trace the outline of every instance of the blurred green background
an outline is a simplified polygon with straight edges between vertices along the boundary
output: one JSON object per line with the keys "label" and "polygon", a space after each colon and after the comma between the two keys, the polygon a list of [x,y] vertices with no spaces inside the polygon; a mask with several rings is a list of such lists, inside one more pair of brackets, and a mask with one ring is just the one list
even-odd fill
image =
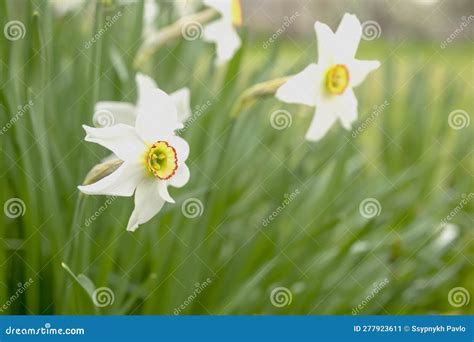
{"label": "blurred green background", "polygon": [[[153,77],[168,94],[186,85],[191,91],[193,120],[182,134],[190,145],[191,181],[184,188],[170,190],[178,203],[166,205],[163,211],[133,234],[125,229],[134,204],[131,198],[81,197],[77,189],[90,169],[110,153],[105,148],[85,142],[81,124],[92,125],[93,107],[98,100],[136,101],[134,58],[145,36],[142,1],[106,1],[79,3],[79,7],[63,8],[64,2],[0,0],[1,27],[16,19],[24,25],[23,37],[13,40],[0,36],[1,201],[5,213],[0,220],[0,308],[2,314],[315,314],[473,314],[473,225],[473,64],[473,21],[443,49],[441,44],[472,14],[472,5],[464,1],[387,2],[345,1],[244,2],[244,26],[238,30],[244,45],[230,63],[219,68],[214,65],[214,46],[200,40],[188,41],[180,37],[161,47],[140,70]],[[303,140],[314,110],[309,107],[283,104],[273,97],[257,100],[233,121],[229,115],[244,90],[257,83],[295,73],[317,60],[317,44],[313,29],[314,20],[326,21],[334,30],[345,12],[357,14],[362,22],[372,19],[380,25],[379,38],[361,42],[358,59],[379,59],[383,65],[355,90],[359,100],[359,119],[348,132],[338,124],[317,144]],[[182,15],[183,3],[158,1],[159,10],[151,25],[157,30],[171,24]],[[292,122],[281,131],[272,126],[272,112],[286,110]],[[265,49],[263,44],[297,10],[301,15]],[[376,217],[363,217],[360,205],[367,199],[375,199],[379,206]],[[119,11],[121,17],[89,48],[85,44]],[[186,199],[202,205],[202,212],[193,218],[183,214]],[[110,305],[94,304],[94,290],[106,287]],[[7,201],[20,199],[20,214],[7,215]],[[185,13],[203,10],[203,5],[184,3]],[[97,212],[101,213],[92,224],[86,222]],[[452,296],[461,287],[461,301]],[[272,222],[264,221],[276,211]]]}

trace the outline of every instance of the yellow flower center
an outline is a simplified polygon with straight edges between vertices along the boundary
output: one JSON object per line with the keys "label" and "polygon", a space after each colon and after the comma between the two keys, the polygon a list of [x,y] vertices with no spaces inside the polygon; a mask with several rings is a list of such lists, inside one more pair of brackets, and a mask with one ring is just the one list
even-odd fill
{"label": "yellow flower center", "polygon": [[347,87],[349,83],[349,72],[346,66],[342,64],[333,65],[328,71],[327,70],[325,83],[327,91],[331,94],[335,95],[339,95],[343,93]]}
{"label": "yellow flower center", "polygon": [[148,171],[156,177],[160,179],[165,180],[171,178],[175,173],[177,169],[178,165],[178,161],[177,157],[176,150],[165,141],[156,141],[150,148],[146,154],[145,160]]}
{"label": "yellow flower center", "polygon": [[242,16],[242,9],[241,5],[240,0],[231,0],[231,6],[232,24],[235,26],[240,27],[242,24],[243,19]]}

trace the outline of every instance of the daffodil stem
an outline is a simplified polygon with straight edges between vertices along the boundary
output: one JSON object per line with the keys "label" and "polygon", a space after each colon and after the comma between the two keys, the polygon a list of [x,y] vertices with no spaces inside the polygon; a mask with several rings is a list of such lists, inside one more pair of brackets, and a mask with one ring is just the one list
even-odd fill
{"label": "daffodil stem", "polygon": [[139,70],[142,69],[145,64],[154,53],[161,47],[167,43],[173,41],[178,38],[183,36],[184,31],[188,25],[197,25],[196,30],[200,31],[202,29],[201,25],[206,23],[217,17],[218,13],[216,10],[210,8],[194,14],[184,17],[172,24],[152,33],[150,36],[145,39],[138,51],[134,63],[134,67]]}
{"label": "daffodil stem", "polygon": [[234,118],[238,117],[243,110],[249,107],[253,104],[259,99],[269,97],[274,95],[279,87],[283,85],[291,77],[290,76],[286,77],[282,77],[256,84],[245,90],[239,97],[231,111],[230,116]]}

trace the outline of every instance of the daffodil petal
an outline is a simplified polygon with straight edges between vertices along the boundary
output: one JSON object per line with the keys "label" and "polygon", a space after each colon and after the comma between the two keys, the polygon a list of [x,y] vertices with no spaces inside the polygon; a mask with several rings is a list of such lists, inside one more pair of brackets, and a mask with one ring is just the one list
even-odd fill
{"label": "daffodil petal", "polygon": [[170,96],[158,88],[153,88],[154,82],[148,77],[138,73],[136,79],[138,87],[137,117],[135,126],[138,133],[142,139],[149,143],[156,141],[159,136],[166,135],[171,135],[175,130],[184,127],[178,120],[176,108]]}
{"label": "daffodil petal", "polygon": [[369,73],[380,67],[380,62],[375,60],[370,61],[366,60],[359,60],[355,59],[348,65],[350,72],[349,70],[350,76],[350,83],[351,87],[356,87],[362,83],[365,79]]}
{"label": "daffodil petal", "polygon": [[132,196],[137,186],[146,175],[144,172],[143,167],[140,163],[130,163],[124,162],[119,168],[109,175],[103,178],[97,182],[89,185],[78,186],[78,189],[82,192],[88,195],[99,195],[122,196]]}
{"label": "daffodil petal", "polygon": [[95,104],[94,115],[94,119],[100,119],[100,115],[106,116],[110,115],[112,119],[112,124],[117,124],[122,123],[130,126],[134,126],[136,118],[135,107],[133,104],[125,102],[111,101],[102,101]]}
{"label": "daffodil petal", "polygon": [[190,105],[190,92],[188,88],[184,87],[170,94],[171,97],[177,109],[178,119],[182,124],[191,116],[192,112]]}
{"label": "daffodil petal", "polygon": [[353,91],[350,87],[343,94],[339,96],[334,99],[336,113],[345,129],[350,130],[352,124],[357,118],[357,109],[358,101]]}
{"label": "daffodil petal", "polygon": [[280,100],[287,103],[293,103],[302,104],[310,106],[315,106],[318,97],[320,86],[321,73],[318,66],[315,64],[309,64],[304,70],[292,77],[276,91],[276,97]]}
{"label": "daffodil petal", "polygon": [[179,188],[183,186],[189,181],[190,177],[190,172],[188,166],[183,163],[178,166],[178,168],[174,176],[169,179],[169,184],[174,187],[178,187]]}
{"label": "daffodil petal", "polygon": [[175,203],[175,201],[170,195],[168,191],[168,182],[166,181],[161,181],[161,179],[158,183],[158,190],[159,194],[163,200],[164,199],[167,202],[171,203]]}
{"label": "daffodil petal", "polygon": [[240,38],[230,22],[229,22],[224,19],[219,19],[209,24],[204,28],[204,32],[203,39],[208,42],[216,43],[217,63],[218,65],[222,64],[230,60],[241,46],[241,42]]}
{"label": "daffodil petal", "polygon": [[334,62],[334,55],[337,48],[336,43],[337,45],[336,37],[332,30],[325,24],[317,21],[314,27],[316,32],[318,48],[318,64],[322,67],[328,66]]}
{"label": "daffodil petal", "polygon": [[139,160],[140,157],[146,149],[146,145],[137,134],[135,128],[124,124],[119,124],[110,127],[100,128],[95,128],[84,125],[83,126],[86,132],[85,141],[97,143],[105,147],[114,153],[121,160],[134,162]]}
{"label": "daffodil petal", "polygon": [[177,154],[178,162],[185,162],[187,159],[189,155],[189,149],[190,151],[189,145],[186,140],[180,137],[176,136],[170,136],[164,139],[164,140],[168,142],[173,148],[175,148]]}
{"label": "daffodil petal", "polygon": [[147,222],[155,216],[162,208],[165,202],[163,198],[160,197],[158,190],[158,183],[156,179],[147,177],[140,182],[137,187],[135,193],[135,207],[129,220],[127,228],[128,231],[135,231],[139,225]]}
{"label": "daffodil petal", "polygon": [[337,119],[337,116],[330,110],[325,106],[320,105],[316,110],[312,121],[309,129],[306,134],[306,139],[310,141],[317,141],[324,137],[329,130]]}
{"label": "daffodil petal", "polygon": [[354,58],[362,35],[362,28],[361,24],[359,20],[355,15],[346,13],[343,17],[339,26],[336,32],[336,41],[332,43],[337,44],[339,51],[344,57],[346,59]]}

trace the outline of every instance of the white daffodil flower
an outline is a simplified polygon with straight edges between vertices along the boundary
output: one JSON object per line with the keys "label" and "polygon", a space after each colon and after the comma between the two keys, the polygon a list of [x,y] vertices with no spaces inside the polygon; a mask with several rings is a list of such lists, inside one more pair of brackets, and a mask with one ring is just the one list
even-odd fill
{"label": "white daffodil flower", "polygon": [[343,127],[349,131],[351,125],[357,118],[357,99],[354,93],[353,88],[361,84],[368,74],[380,66],[380,61],[356,60],[355,56],[362,34],[362,27],[356,15],[345,14],[335,34],[327,25],[319,22],[314,23],[318,42],[318,51],[319,59],[318,64],[311,64],[302,71],[291,78],[277,90],[276,97],[283,102],[302,104],[310,106],[316,106],[316,111],[309,129],[306,135],[306,140],[317,141],[324,137],[336,120],[340,120]]}
{"label": "white daffodil flower", "polygon": [[175,135],[175,130],[183,128],[182,124],[178,119],[178,113],[171,97],[161,90],[154,87],[149,78],[139,74],[137,75],[138,93],[137,104],[134,108],[136,115],[136,120],[133,126],[122,123],[104,128],[94,128],[83,125],[86,132],[86,141],[100,144],[113,152],[123,163],[117,170],[95,183],[78,187],[80,191],[88,195],[135,196],[135,207],[128,223],[127,230],[132,231],[136,230],[140,224],[147,222],[158,213],[166,202],[175,203],[168,191],[168,186],[181,187],[187,183],[190,177],[190,172],[185,162],[189,154],[189,145],[185,140]]}
{"label": "white daffodil flower", "polygon": [[204,4],[213,8],[221,14],[221,18],[212,22],[204,27],[203,37],[205,41],[217,44],[216,45],[217,57],[216,63],[219,65],[229,61],[234,55],[241,45],[241,40],[234,27],[238,27],[242,25],[242,8],[239,0],[204,0]]}

